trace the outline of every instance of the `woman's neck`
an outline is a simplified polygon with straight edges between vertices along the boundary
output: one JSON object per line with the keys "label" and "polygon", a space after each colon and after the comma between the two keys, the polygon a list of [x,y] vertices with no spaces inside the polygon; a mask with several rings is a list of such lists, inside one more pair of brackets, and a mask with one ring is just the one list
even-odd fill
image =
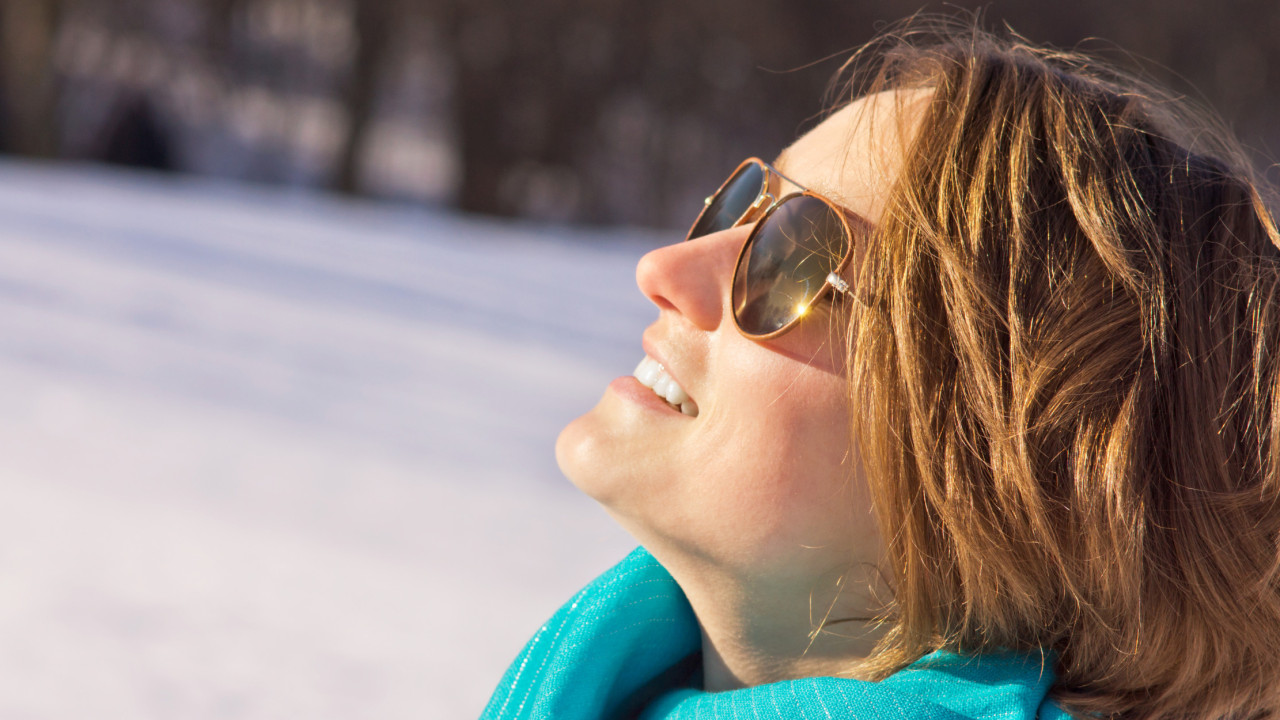
{"label": "woman's neck", "polygon": [[709,583],[704,575],[689,581],[676,576],[691,603],[702,629],[704,688],[709,691],[729,690],[802,677],[854,675],[859,661],[868,655],[881,635],[875,623],[863,620],[875,613],[865,578],[852,578],[850,573],[834,573],[830,580],[820,580],[812,587],[754,588],[750,582],[721,579]]}

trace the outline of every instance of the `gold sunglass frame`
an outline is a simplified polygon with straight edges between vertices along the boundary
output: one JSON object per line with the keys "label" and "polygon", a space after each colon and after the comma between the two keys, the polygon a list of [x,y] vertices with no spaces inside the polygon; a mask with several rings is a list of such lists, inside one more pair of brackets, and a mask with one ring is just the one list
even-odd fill
{"label": "gold sunglass frame", "polygon": [[[769,218],[784,203],[800,197],[810,197],[828,206],[840,220],[846,241],[846,250],[838,265],[826,276],[823,285],[801,313],[776,330],[761,334],[751,333],[741,326],[736,308],[729,308],[735,326],[744,337],[760,341],[779,337],[797,326],[807,313],[807,309],[816,305],[833,291],[850,297],[854,294],[841,274],[851,263],[855,253],[856,236],[850,223],[851,216],[864,223],[861,218],[828,199],[784,175],[768,163],[756,157],[750,157],[739,164],[714,193],[704,200],[704,206],[686,236],[686,241],[695,239],[693,232],[700,224],[714,202],[746,167],[754,165],[763,171],[761,186],[755,199],[730,227],[738,227],[749,223],[754,224],[737,255],[730,287],[731,298],[736,287],[743,257]],[[784,180],[800,190],[778,198],[778,191]]]}
{"label": "gold sunglass frame", "polygon": [[755,200],[729,227],[737,227],[751,221],[752,216],[760,214],[762,210],[777,202],[779,189],[784,181],[803,191],[808,189],[784,175],[766,161],[754,156],[744,160],[732,171],[715,191],[704,199],[704,206],[695,219],[686,235],[686,241],[695,238],[693,232],[702,222],[713,203],[747,166],[754,166],[760,168],[763,176]]}

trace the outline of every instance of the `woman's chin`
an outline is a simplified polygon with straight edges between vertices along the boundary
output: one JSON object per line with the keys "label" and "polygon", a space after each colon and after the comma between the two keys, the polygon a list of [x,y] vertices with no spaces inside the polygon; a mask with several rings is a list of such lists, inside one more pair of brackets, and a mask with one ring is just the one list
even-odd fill
{"label": "woman's chin", "polygon": [[613,516],[634,514],[637,504],[643,505],[645,493],[655,490],[655,460],[652,447],[647,450],[643,439],[634,435],[635,428],[618,416],[620,408],[612,405],[618,401],[606,395],[595,408],[572,421],[560,432],[555,445],[556,459],[561,472],[581,491],[605,507]]}
{"label": "woman's chin", "polygon": [[610,447],[610,434],[601,421],[598,407],[571,421],[560,433],[555,444],[556,461],[561,471],[580,491],[607,506],[615,497],[619,480],[610,476],[619,474],[617,449]]}
{"label": "woman's chin", "polygon": [[590,424],[589,413],[573,420],[560,431],[555,444],[555,454],[557,463],[562,473],[581,490],[588,492],[579,481],[584,475],[585,456],[592,455],[590,446],[593,442],[588,429],[584,426]]}

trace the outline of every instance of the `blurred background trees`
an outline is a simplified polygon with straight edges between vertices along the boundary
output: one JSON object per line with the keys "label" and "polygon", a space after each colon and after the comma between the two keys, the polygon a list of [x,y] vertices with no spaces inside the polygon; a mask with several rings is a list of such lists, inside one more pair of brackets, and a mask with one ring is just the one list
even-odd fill
{"label": "blurred background trees", "polygon": [[[920,3],[895,0],[647,0],[359,0],[0,0],[0,150],[29,157],[98,161],[454,206],[468,211],[558,221],[684,226],[701,200],[744,155],[772,155],[817,119],[829,78],[850,49],[868,38],[879,26],[921,9]],[[1226,116],[1264,161],[1272,158],[1280,137],[1280,43],[1280,6],[1272,0],[1208,3],[1185,0],[1078,0],[1072,3],[966,1],[924,9],[984,8],[988,26],[1006,23],[1036,42],[1102,48],[1125,64],[1118,47],[1148,60],[1146,69],[1159,80],[1205,100]]]}

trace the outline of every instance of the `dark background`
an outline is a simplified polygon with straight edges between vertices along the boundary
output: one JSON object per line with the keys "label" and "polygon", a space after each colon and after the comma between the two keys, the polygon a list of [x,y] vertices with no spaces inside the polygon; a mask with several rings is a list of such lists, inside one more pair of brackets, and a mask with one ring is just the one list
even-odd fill
{"label": "dark background", "polygon": [[847,53],[885,23],[922,9],[946,12],[981,8],[987,27],[1010,26],[1033,41],[1092,50],[1131,67],[1138,56],[1151,77],[1216,107],[1266,166],[1279,146],[1280,1],[1174,0],[952,3],[944,6],[886,0],[422,0],[0,0],[0,150],[19,156],[113,163],[456,207],[467,211],[554,221],[683,227],[706,195],[744,155],[770,156],[816,120],[829,79]]}

